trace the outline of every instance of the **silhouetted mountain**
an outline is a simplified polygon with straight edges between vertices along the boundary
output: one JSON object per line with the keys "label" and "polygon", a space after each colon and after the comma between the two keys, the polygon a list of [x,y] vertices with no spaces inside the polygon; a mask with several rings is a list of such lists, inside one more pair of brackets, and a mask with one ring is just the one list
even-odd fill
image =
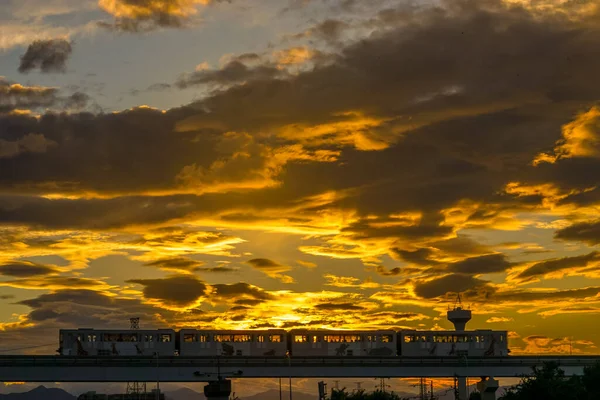
{"label": "silhouetted mountain", "polygon": [[62,389],[56,388],[47,388],[43,386],[39,386],[31,391],[20,393],[0,394],[0,400],[75,400],[76,397],[67,392]]}
{"label": "silhouetted mountain", "polygon": [[195,391],[186,387],[181,388],[170,392],[165,392],[165,396],[166,400],[204,400],[206,399],[203,393]]}
{"label": "silhouetted mountain", "polygon": [[[275,389],[276,390],[271,390],[251,396],[243,396],[242,394],[236,393],[237,396],[242,400],[280,400],[279,390]],[[315,400],[319,397],[316,395],[293,391],[293,400]],[[283,389],[282,394],[282,400],[289,400],[289,391]]]}
{"label": "silhouetted mountain", "polygon": [[[188,388],[182,388],[169,392],[165,392],[165,396],[167,400],[205,400],[205,395]],[[270,390],[265,392],[260,393],[250,396],[245,396],[241,393],[236,393],[236,396],[240,398],[240,400],[279,400],[279,390]],[[293,392],[293,400],[316,400],[318,396],[300,392]],[[282,400],[289,400],[289,392],[285,389],[282,393]]]}

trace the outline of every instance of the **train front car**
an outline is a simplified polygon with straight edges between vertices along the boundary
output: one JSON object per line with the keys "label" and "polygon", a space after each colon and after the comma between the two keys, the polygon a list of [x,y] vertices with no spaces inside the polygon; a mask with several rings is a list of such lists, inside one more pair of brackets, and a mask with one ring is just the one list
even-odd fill
{"label": "train front car", "polygon": [[161,356],[172,356],[176,354],[175,331],[171,329],[149,330],[108,330],[78,329],[74,330],[62,329],[60,333],[60,345],[59,354],[69,356],[152,356],[157,353]]}
{"label": "train front car", "polygon": [[403,357],[457,357],[461,356],[474,357],[504,357],[508,355],[507,331],[480,330],[459,332],[455,331],[402,331],[398,334],[399,338],[400,355]]}
{"label": "train front car", "polygon": [[239,356],[284,357],[287,351],[287,336],[285,331],[277,329],[273,330],[253,331],[249,330],[245,331],[239,330],[207,330],[183,329],[178,332],[178,338],[180,355],[185,356]]}
{"label": "train front car", "polygon": [[290,343],[292,355],[301,356],[306,356],[325,357],[329,356],[340,357],[351,356],[392,357],[396,356],[396,332],[391,330],[365,331],[344,331],[322,330],[310,330],[298,329],[290,331]]}

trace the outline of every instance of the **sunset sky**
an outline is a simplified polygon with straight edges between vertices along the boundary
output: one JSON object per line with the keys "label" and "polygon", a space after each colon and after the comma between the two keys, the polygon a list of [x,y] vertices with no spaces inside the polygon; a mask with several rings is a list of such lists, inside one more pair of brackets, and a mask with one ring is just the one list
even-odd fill
{"label": "sunset sky", "polygon": [[[600,353],[600,0],[2,0],[0,15],[0,350],[57,343],[61,327],[128,328],[130,317],[141,317],[141,327],[183,327],[249,329],[274,327],[451,329],[444,315],[459,291],[474,315],[467,328],[509,330],[511,353]],[[48,346],[16,351],[52,354],[57,347]]]}

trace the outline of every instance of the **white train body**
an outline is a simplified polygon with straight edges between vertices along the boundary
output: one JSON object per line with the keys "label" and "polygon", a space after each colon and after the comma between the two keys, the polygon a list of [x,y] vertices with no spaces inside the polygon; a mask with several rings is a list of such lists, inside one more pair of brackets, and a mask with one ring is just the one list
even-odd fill
{"label": "white train body", "polygon": [[399,332],[401,355],[405,357],[448,357],[464,355],[471,357],[502,357],[508,355],[507,338],[507,331],[480,330],[459,332],[455,331],[403,331]]}
{"label": "white train body", "polygon": [[291,343],[291,351],[292,355],[309,356],[373,356],[386,357],[395,356],[397,352],[397,346],[396,341],[397,335],[396,331],[342,331],[320,330],[308,330],[299,329],[290,331],[289,335],[289,339]]}
{"label": "white train body", "polygon": [[60,349],[62,355],[95,356],[151,356],[158,352],[161,356],[176,355],[176,332],[172,329],[146,330],[111,330],[77,329],[75,330],[60,330]]}
{"label": "white train body", "polygon": [[178,339],[180,355],[193,356],[275,356],[285,357],[288,347],[286,330],[243,331],[239,330],[207,330],[183,329],[178,332]]}
{"label": "white train body", "polygon": [[59,355],[69,356],[152,356],[157,353],[161,356],[209,357],[214,356],[239,357],[284,357],[289,354],[298,357],[459,357],[506,357],[509,352],[506,331],[479,330],[459,332],[455,331],[385,330],[355,331],[295,329],[288,331],[282,329],[256,330],[209,330],[187,329],[130,330],[62,329],[60,333]]}

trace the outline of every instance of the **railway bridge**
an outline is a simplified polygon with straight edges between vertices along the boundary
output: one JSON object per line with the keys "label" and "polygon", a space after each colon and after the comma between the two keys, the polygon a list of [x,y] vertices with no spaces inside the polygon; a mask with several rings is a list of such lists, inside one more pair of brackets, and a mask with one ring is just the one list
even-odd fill
{"label": "railway bridge", "polygon": [[[548,362],[556,362],[567,375],[581,375],[585,367],[600,362],[600,356],[514,356],[499,358],[408,358],[404,357],[386,358],[362,357],[287,357],[283,358],[263,357],[180,357],[174,356],[120,357],[30,356],[12,355],[0,357],[0,381],[5,382],[197,382],[206,382],[205,393],[208,398],[214,400],[228,399],[231,388],[230,378],[382,378],[415,378],[419,377],[436,378],[458,378],[463,381],[468,377],[481,379],[479,386],[486,399],[495,399],[495,392],[499,382],[493,378],[520,377],[530,373],[533,367],[539,367]],[[466,389],[460,396],[466,396]]]}

